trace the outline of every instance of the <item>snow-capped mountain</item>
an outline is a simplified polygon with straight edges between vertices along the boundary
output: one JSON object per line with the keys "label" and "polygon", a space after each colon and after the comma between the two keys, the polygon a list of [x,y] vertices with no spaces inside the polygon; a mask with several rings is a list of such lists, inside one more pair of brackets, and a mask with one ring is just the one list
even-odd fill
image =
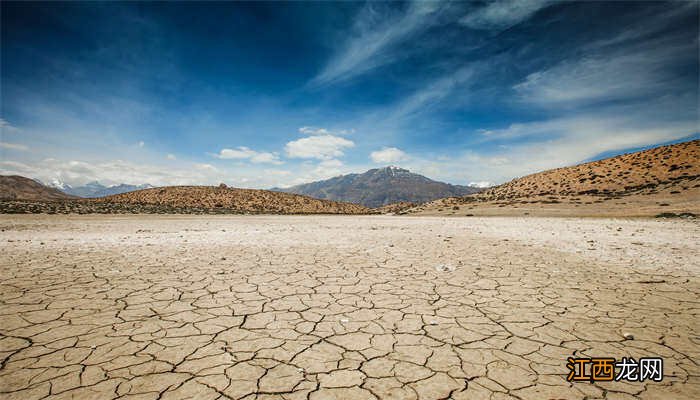
{"label": "snow-capped mountain", "polygon": [[72,187],[66,183],[64,182],[59,178],[53,178],[50,182],[45,184],[46,186],[60,190],[66,192],[66,190],[70,190]]}
{"label": "snow-capped mountain", "polygon": [[101,184],[97,181],[90,182],[82,186],[78,186],[74,187],[64,182],[58,178],[54,178],[45,185],[50,187],[55,188],[67,194],[80,197],[91,198],[102,197],[117,194],[155,187],[149,184],[135,185],[123,184],[107,186]]}

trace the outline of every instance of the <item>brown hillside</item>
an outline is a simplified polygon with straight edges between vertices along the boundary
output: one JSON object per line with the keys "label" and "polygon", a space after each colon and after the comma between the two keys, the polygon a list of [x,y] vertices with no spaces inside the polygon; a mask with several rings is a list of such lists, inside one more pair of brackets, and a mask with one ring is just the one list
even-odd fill
{"label": "brown hillside", "polygon": [[544,210],[546,215],[641,215],[654,215],[666,212],[700,212],[700,139],[682,143],[660,147],[569,167],[554,169],[526,176],[476,194],[463,197],[441,199],[411,209],[410,213],[427,214],[482,215],[542,215]]}
{"label": "brown hillside", "polygon": [[504,199],[545,195],[574,195],[604,193],[621,194],[672,182],[691,179],[700,176],[700,140],[660,147],[569,167],[559,168],[538,173],[519,178],[476,195],[476,197],[491,199]]}
{"label": "brown hillside", "polygon": [[45,186],[31,179],[15,175],[9,176],[0,176],[0,200],[22,200],[47,201],[71,199],[75,198],[56,189]]}
{"label": "brown hillside", "polygon": [[418,204],[415,203],[402,201],[403,202],[399,202],[390,204],[380,207],[374,209],[375,212],[381,214],[397,214],[414,207]]}
{"label": "brown hillside", "polygon": [[306,196],[262,190],[204,186],[174,186],[148,189],[114,195],[92,200],[101,203],[152,205],[181,208],[223,209],[234,210],[239,212],[258,213],[303,214],[323,213],[336,214],[363,214],[371,212],[368,208],[354,204],[315,199]]}

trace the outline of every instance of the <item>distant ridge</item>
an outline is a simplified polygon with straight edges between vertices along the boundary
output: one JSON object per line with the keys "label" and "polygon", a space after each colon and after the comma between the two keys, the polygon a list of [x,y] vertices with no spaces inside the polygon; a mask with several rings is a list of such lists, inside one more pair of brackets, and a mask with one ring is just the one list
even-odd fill
{"label": "distant ridge", "polygon": [[57,178],[55,178],[46,184],[46,186],[52,187],[70,195],[86,198],[94,198],[101,197],[155,187],[149,184],[135,185],[123,184],[108,186],[103,185],[96,181],[80,186],[71,186]]}
{"label": "distant ridge", "polygon": [[426,177],[395,166],[389,166],[384,168],[372,169],[360,174],[354,173],[305,184],[298,185],[287,188],[275,188],[271,190],[300,194],[322,199],[355,203],[374,208],[380,207],[395,203],[421,203],[449,196],[460,196],[475,193],[481,190],[477,187],[454,185],[432,180]]}

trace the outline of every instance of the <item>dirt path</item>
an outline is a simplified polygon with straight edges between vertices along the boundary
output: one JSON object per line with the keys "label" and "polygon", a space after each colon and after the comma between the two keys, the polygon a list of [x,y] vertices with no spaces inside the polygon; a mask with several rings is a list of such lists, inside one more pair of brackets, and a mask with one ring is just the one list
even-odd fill
{"label": "dirt path", "polygon": [[[699,275],[700,255],[700,224],[687,221],[622,220],[602,219],[364,217],[82,216],[0,215],[0,399],[78,398],[199,399],[279,398],[292,399],[467,399],[700,398]],[[566,357],[664,357],[663,382],[567,382]]]}

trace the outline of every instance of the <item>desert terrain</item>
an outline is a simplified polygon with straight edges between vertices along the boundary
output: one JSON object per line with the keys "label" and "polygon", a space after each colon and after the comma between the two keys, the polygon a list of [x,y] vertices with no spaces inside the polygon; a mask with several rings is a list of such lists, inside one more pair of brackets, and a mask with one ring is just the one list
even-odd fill
{"label": "desert terrain", "polygon": [[223,184],[216,186],[172,186],[145,189],[96,198],[78,198],[67,195],[55,189],[46,187],[31,179],[19,176],[0,176],[0,214],[36,213],[51,214],[236,214],[367,214],[371,210],[360,205],[313,198],[306,196],[265,190],[230,188]]}
{"label": "desert terrain", "polygon": [[[700,294],[700,225],[692,219],[601,219],[512,217],[470,218],[359,216],[326,216],[0,215],[0,398],[5,399],[501,399],[696,399],[700,397],[698,298]],[[566,357],[664,357],[663,382],[567,382]]]}
{"label": "desert terrain", "polygon": [[504,216],[570,216],[593,217],[651,217],[665,215],[700,215],[700,140],[694,140],[626,154],[592,162],[549,170],[522,177],[473,195],[441,199],[400,210],[400,212],[419,215]]}

